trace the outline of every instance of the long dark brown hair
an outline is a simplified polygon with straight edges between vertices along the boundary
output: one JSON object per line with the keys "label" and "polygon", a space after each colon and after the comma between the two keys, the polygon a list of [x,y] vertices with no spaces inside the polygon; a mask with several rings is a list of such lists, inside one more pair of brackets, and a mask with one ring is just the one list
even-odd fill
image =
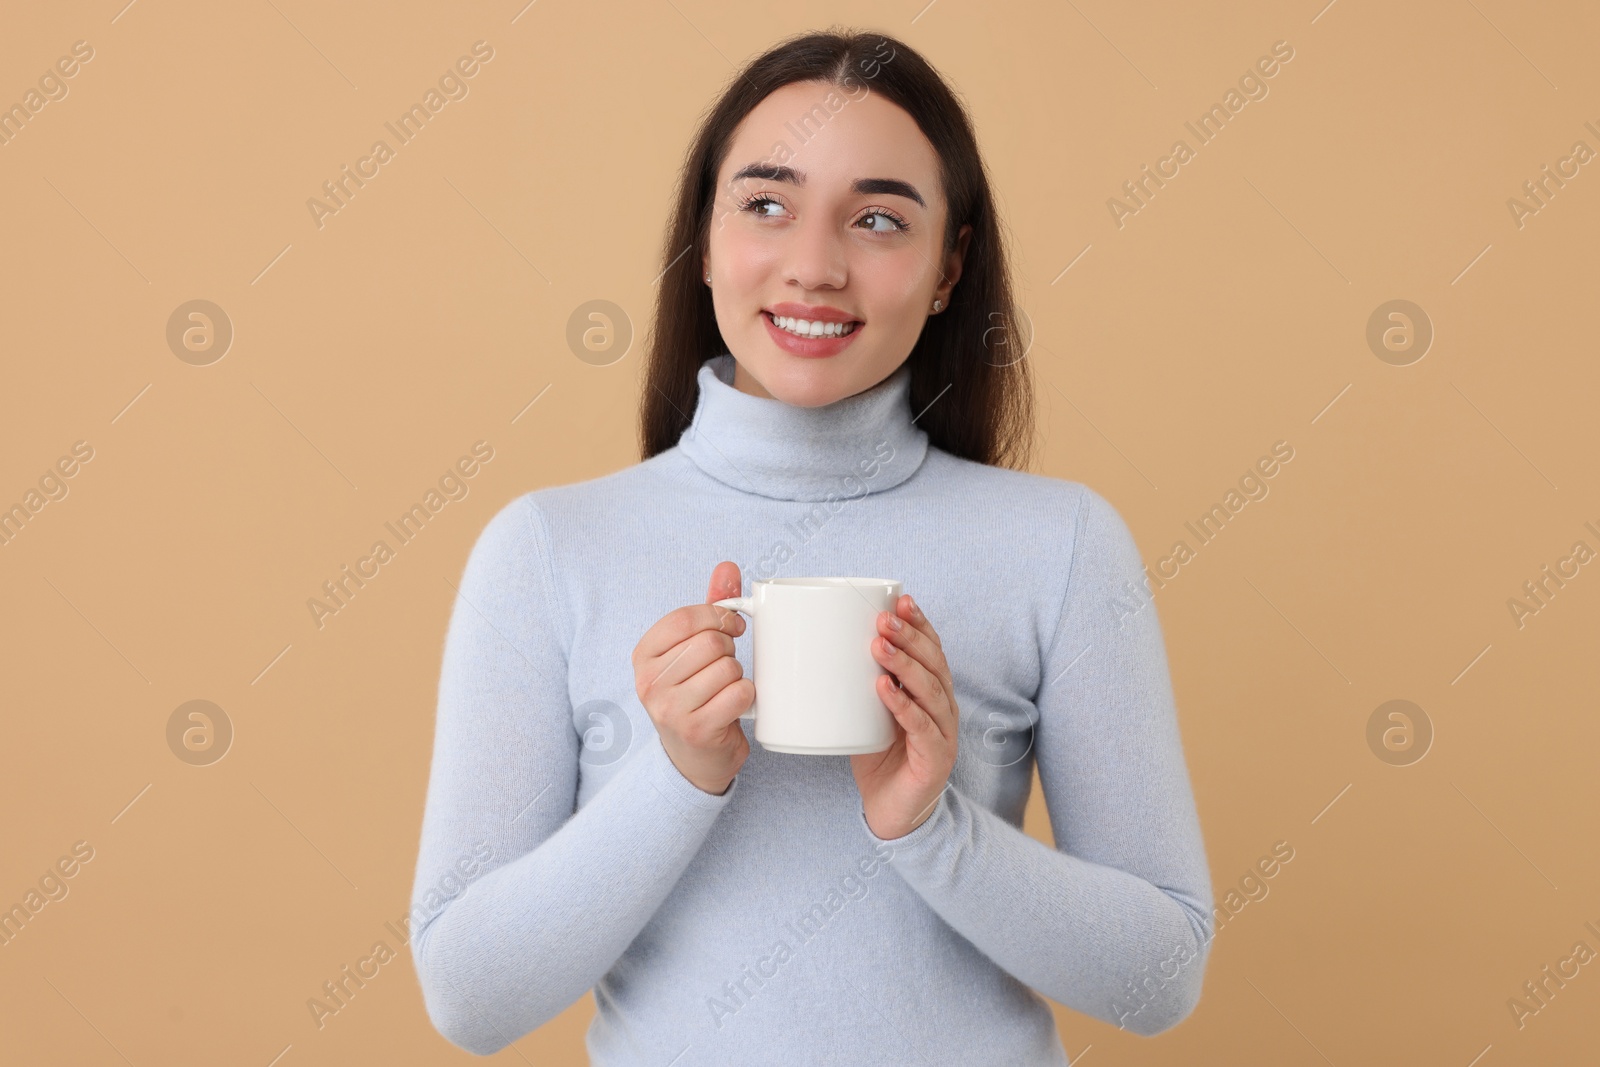
{"label": "long dark brown hair", "polygon": [[691,421],[698,395],[697,372],[704,361],[728,349],[717,325],[711,293],[701,282],[700,269],[708,244],[717,177],[737,125],[770,93],[793,82],[818,81],[840,86],[854,96],[866,85],[909,113],[937,153],[948,213],[943,239],[945,253],[953,250],[962,224],[972,227],[960,278],[943,313],[930,316],[908,359],[911,369],[910,405],[931,445],[956,456],[991,465],[1025,468],[1033,442],[1033,393],[1017,311],[1014,305],[1009,267],[989,181],[965,108],[925,59],[901,41],[885,34],[834,29],[783,40],[737,74],[703,121],[683,165],[674,212],[662,251],[663,266],[646,354],[639,429],[643,460],[675,446]]}

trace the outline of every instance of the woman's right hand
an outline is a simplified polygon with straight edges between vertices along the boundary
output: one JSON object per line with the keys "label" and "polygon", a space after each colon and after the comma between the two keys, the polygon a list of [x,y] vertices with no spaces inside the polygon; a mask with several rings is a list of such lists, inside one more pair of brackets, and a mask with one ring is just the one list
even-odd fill
{"label": "woman's right hand", "polygon": [[716,606],[716,601],[741,595],[741,576],[737,564],[723,560],[713,571],[705,604],[679,607],[661,618],[642,637],[632,655],[637,694],[655,726],[665,751],[685,778],[706,793],[725,794],[749,753],[749,744],[738,719],[754,702],[755,690],[734,654],[734,637],[743,633],[746,624],[740,613]]}

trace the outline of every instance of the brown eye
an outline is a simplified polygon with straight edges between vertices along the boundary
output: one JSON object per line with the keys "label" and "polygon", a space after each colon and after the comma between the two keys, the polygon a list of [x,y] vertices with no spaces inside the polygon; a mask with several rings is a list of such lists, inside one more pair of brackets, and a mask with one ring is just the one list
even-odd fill
{"label": "brown eye", "polygon": [[894,229],[873,227],[868,227],[870,232],[881,233],[908,232],[910,228],[908,223],[903,219],[886,210],[880,209],[874,209],[863,216],[858,222],[878,217],[888,220],[894,224]]}
{"label": "brown eye", "polygon": [[759,217],[776,217],[763,213],[763,208],[767,205],[775,206],[781,208],[781,204],[764,195],[759,194],[741,203],[740,209],[754,213]]}

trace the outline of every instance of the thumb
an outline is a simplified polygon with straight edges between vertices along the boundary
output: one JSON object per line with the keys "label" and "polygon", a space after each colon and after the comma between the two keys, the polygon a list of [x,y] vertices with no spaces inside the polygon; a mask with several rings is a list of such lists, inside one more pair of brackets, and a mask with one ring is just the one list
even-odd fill
{"label": "thumb", "polygon": [[741,573],[737,564],[730,561],[722,561],[714,568],[710,581],[706,603],[714,603],[719,600],[741,596]]}

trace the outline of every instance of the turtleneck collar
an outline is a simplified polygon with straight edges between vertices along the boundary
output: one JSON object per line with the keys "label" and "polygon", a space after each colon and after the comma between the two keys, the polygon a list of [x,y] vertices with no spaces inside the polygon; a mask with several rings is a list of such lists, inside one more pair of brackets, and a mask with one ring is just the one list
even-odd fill
{"label": "turtleneck collar", "polygon": [[776,499],[807,501],[854,497],[891,488],[911,477],[925,458],[928,434],[914,425],[909,399],[911,370],[907,363],[873,387],[830,404],[809,408],[744,393],[733,386],[735,361],[726,351],[704,362],[697,373],[699,396],[692,422],[680,438],[679,447],[704,473],[738,490]]}

